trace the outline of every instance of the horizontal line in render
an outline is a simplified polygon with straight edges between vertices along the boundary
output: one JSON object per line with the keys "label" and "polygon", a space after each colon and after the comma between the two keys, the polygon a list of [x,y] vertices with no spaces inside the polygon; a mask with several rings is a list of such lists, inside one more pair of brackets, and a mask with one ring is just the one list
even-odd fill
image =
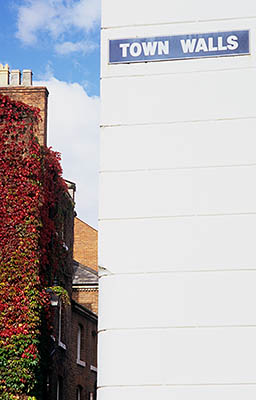
{"label": "horizontal line in render", "polygon": [[222,216],[220,217],[239,216],[247,216],[256,215],[256,211],[254,212],[250,212],[230,213],[214,213],[208,214],[210,213],[202,214],[185,214],[169,216],[146,216],[140,217],[142,216],[129,217],[125,217],[105,218],[98,218],[99,223],[100,222],[109,221],[117,221],[138,220],[155,220],[160,219],[189,218],[194,218],[198,217],[202,218],[207,217],[215,217]]}
{"label": "horizontal line in render", "polygon": [[210,123],[225,121],[240,121],[247,120],[256,119],[256,115],[251,115],[253,116],[241,117],[230,117],[222,118],[210,119],[188,120],[178,120],[174,121],[156,122],[134,123],[110,124],[100,124],[100,128],[104,129],[111,128],[129,127],[144,126],[151,126],[166,125],[183,124],[187,124]]}
{"label": "horizontal line in render", "polygon": [[151,275],[174,274],[187,274],[191,273],[195,274],[210,273],[223,273],[230,272],[228,273],[243,272],[243,273],[250,272],[256,272],[256,265],[255,268],[232,268],[228,269],[224,268],[222,269],[219,267],[208,269],[203,270],[201,269],[194,269],[190,270],[186,269],[181,269],[177,270],[175,269],[167,271],[165,270],[155,270],[151,269],[150,271],[146,272],[140,271],[136,272],[122,272],[124,273],[116,272],[111,272],[111,270],[107,269],[99,274],[99,280],[115,277],[128,276],[135,276],[142,275],[146,276]]}
{"label": "horizontal line in render", "polygon": [[147,388],[154,387],[198,387],[219,386],[236,386],[234,387],[241,386],[255,386],[256,382],[229,382],[227,383],[203,383],[183,384],[174,384],[176,383],[170,384],[156,384],[126,385],[100,385],[97,387],[98,389],[113,388],[136,388],[149,387]]}
{"label": "horizontal line in render", "polygon": [[158,270],[146,272],[136,272],[111,273],[109,270],[110,274],[111,275],[103,275],[98,278],[104,279],[113,277],[124,276],[143,275],[141,276],[150,275],[157,275],[162,274],[160,275],[167,274],[165,275],[172,274],[188,274],[215,273],[241,273],[252,272],[256,273],[256,265],[255,268],[250,268],[222,269],[218,268],[220,267],[213,269],[206,269],[208,270],[196,269],[192,270],[180,269],[175,270],[175,269],[169,271],[163,270]]}
{"label": "horizontal line in render", "polygon": [[198,18],[198,17],[193,19],[173,21],[163,22],[149,23],[145,24],[145,23],[128,25],[104,26],[104,24],[101,28],[102,31],[113,30],[125,28],[129,28],[144,27],[164,26],[173,25],[178,25],[186,23],[187,24],[201,23],[214,22],[237,21],[246,20],[252,20],[256,19],[256,16],[248,15],[249,16],[237,17],[216,18],[202,19]]}
{"label": "horizontal line in render", "polygon": [[149,331],[172,330],[189,329],[187,330],[194,329],[192,330],[199,329],[228,329],[226,328],[233,329],[246,329],[250,328],[256,329],[256,325],[254,324],[242,325],[236,324],[238,325],[199,325],[177,326],[164,326],[158,327],[154,326],[148,327],[133,327],[113,328],[99,329],[97,334],[115,331],[145,331],[145,330]]}
{"label": "horizontal line in render", "polygon": [[158,168],[145,168],[131,169],[123,170],[125,169],[117,170],[104,170],[104,169],[99,171],[99,174],[123,173],[127,173],[146,172],[152,172],[157,171],[155,172],[168,171],[176,170],[207,169],[227,168],[248,167],[255,167],[256,165],[256,161],[255,163],[233,164],[208,165],[183,166],[178,167]]}
{"label": "horizontal line in render", "polygon": [[[157,77],[173,75],[180,75],[191,74],[220,72],[246,70],[256,70],[256,69],[255,65],[251,67],[231,67],[223,68],[201,69],[193,71],[182,71],[164,72],[141,74],[133,74],[113,75],[101,76],[101,80],[107,79],[134,78],[146,78],[155,76]],[[176,59],[178,60],[171,60],[172,62],[175,61],[185,61],[181,59]],[[145,61],[140,64],[147,63],[147,64],[151,61]],[[229,56],[231,59],[236,56]],[[160,62],[165,62],[163,61],[157,61]],[[245,56],[247,55],[243,55],[243,57]],[[214,58],[218,58],[217,56]],[[125,64],[126,65],[129,63]]]}

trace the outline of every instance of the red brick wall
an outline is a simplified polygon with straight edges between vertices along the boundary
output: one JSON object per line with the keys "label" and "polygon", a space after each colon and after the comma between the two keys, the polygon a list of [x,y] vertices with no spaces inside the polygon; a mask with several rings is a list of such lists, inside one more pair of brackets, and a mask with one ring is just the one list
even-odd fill
{"label": "red brick wall", "polygon": [[39,124],[39,131],[37,136],[41,145],[47,145],[47,107],[48,91],[46,87],[41,87],[25,86],[27,87],[19,86],[6,86],[4,87],[0,87],[0,93],[8,96],[12,99],[16,101],[20,101],[24,103],[33,107],[36,107],[40,109],[40,113],[42,120]]}
{"label": "red brick wall", "polygon": [[63,389],[63,395],[62,400],[70,400],[70,387],[69,383],[70,379],[70,371],[72,364],[71,360],[72,344],[72,328],[71,323],[72,319],[71,314],[71,306],[68,306],[62,309],[62,318],[61,331],[62,329],[61,339],[62,343],[66,346],[66,349],[60,346],[58,342],[59,331],[58,327],[59,315],[59,307],[53,307],[54,317],[54,326],[53,337],[56,339],[51,341],[51,348],[48,349],[51,355],[50,360],[48,367],[49,384],[48,391],[47,395],[42,400],[56,400],[57,396],[57,383],[58,377],[61,377]]}
{"label": "red brick wall", "polygon": [[74,260],[97,271],[98,269],[98,232],[93,228],[78,218],[75,218],[74,229]]}
{"label": "red brick wall", "polygon": [[[63,389],[62,400],[76,400],[76,391],[78,386],[82,387],[81,400],[88,400],[90,393],[95,393],[97,372],[92,369],[97,368],[97,318],[88,311],[82,309],[72,301],[72,306],[66,307],[63,312],[64,318],[64,322],[62,340],[66,347],[65,349],[58,345],[58,307],[55,308],[55,326],[54,335],[56,339],[51,350],[54,350],[52,357],[52,361],[49,370],[50,381],[48,394],[43,400],[56,400],[57,384],[58,377],[61,378]],[[81,347],[81,355],[80,359],[85,362],[85,366],[77,364],[77,341],[79,324],[82,328]]]}
{"label": "red brick wall", "polygon": [[[89,394],[95,392],[97,376],[97,373],[90,368],[93,367],[97,367],[97,318],[88,312],[84,314],[79,312],[77,308],[73,304],[72,311],[72,330],[71,359],[71,369],[69,385],[69,395],[68,400],[76,400],[76,390],[79,385],[82,389],[81,400],[89,400]],[[86,364],[85,366],[77,365],[77,337],[79,324],[81,325],[83,334],[82,336],[81,351],[81,358]]]}
{"label": "red brick wall", "polygon": [[[72,306],[66,307],[63,311],[64,320],[62,336],[62,341],[65,345],[66,349],[58,345],[58,315],[59,307],[55,307],[55,324],[54,335],[56,339],[52,347],[53,352],[49,372],[49,378],[50,378],[48,395],[43,400],[56,400],[57,390],[57,381],[60,376],[62,383],[62,400],[76,400],[76,391],[78,386],[82,387],[81,400],[89,400],[89,393],[95,393],[97,377],[97,372],[93,371],[91,367],[97,368],[97,318],[88,311],[84,310],[78,312],[80,307],[72,302]],[[80,359],[85,362],[85,366],[77,364],[77,342],[78,330],[79,324],[82,328],[81,347],[81,355]]]}

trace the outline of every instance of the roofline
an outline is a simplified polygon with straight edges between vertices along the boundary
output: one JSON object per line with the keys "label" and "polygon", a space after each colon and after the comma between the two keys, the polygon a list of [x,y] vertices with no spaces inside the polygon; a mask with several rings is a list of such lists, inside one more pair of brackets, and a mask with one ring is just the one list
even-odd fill
{"label": "roofline", "polygon": [[74,264],[81,267],[82,268],[83,268],[87,271],[97,276],[98,278],[98,271],[94,270],[94,269],[83,264],[82,264],[74,259],[73,260],[73,264]]}
{"label": "roofline", "polygon": [[95,313],[78,303],[74,300],[72,298],[71,302],[72,308],[76,311],[82,315],[86,316],[87,317],[95,322],[99,321],[98,320],[98,316]]}
{"label": "roofline", "polygon": [[76,186],[76,183],[67,179],[63,178],[65,181],[71,184]]}
{"label": "roofline", "polygon": [[77,219],[84,224],[91,228],[97,232],[99,231],[93,227],[79,218],[76,216],[75,218]]}

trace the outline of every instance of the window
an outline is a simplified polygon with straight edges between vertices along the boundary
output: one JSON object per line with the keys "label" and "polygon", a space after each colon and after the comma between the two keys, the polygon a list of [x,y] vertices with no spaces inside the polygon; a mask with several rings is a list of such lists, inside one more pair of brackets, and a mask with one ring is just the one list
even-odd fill
{"label": "window", "polygon": [[85,367],[86,363],[83,361],[82,360],[83,357],[82,357],[84,341],[84,331],[83,326],[79,324],[78,326],[77,335],[77,364],[81,366]]}
{"label": "window", "polygon": [[82,398],[82,390],[81,386],[78,386],[76,390],[76,400],[81,400]]}
{"label": "window", "polygon": [[82,333],[82,329],[81,325],[78,326],[77,341],[77,359],[80,360],[81,358],[81,341]]}

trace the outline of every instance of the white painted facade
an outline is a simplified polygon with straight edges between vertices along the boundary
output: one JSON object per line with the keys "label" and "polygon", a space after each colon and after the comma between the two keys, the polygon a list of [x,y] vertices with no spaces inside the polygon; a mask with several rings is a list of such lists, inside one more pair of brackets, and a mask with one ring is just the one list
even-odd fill
{"label": "white painted facade", "polygon": [[[251,0],[241,2],[225,1],[185,0],[131,1],[102,0],[102,94],[99,241],[99,264],[101,268],[99,318],[99,359],[98,400],[217,400],[255,400],[256,394],[256,99],[256,2]],[[110,39],[175,35],[240,30],[250,30],[250,55],[229,57],[108,65],[108,43]]]}

